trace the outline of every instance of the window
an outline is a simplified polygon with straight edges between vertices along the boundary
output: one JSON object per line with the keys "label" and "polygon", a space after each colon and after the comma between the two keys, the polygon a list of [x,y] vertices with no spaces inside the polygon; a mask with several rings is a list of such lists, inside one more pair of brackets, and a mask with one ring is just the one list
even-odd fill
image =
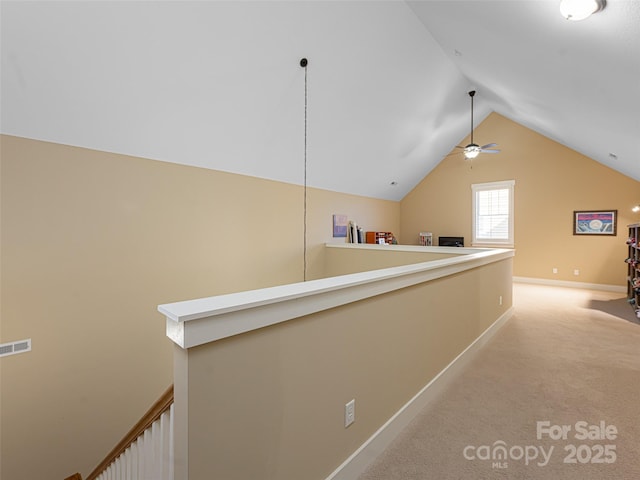
{"label": "window", "polygon": [[472,206],[473,210],[472,221],[472,245],[479,245],[514,246],[513,221],[514,190],[515,180],[504,181],[478,184],[472,184]]}

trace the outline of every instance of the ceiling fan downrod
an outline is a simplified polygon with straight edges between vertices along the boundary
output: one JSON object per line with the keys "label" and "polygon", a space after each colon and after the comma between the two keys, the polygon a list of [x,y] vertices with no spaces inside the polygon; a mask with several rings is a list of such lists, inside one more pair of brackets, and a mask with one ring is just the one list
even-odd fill
{"label": "ceiling fan downrod", "polygon": [[468,92],[468,93],[471,98],[471,122],[470,143],[464,147],[458,145],[458,148],[462,148],[464,153],[465,159],[470,160],[476,157],[481,153],[498,153],[501,151],[495,149],[489,148],[497,146],[497,144],[493,143],[488,144],[480,146],[474,142],[474,97],[477,91],[473,90]]}
{"label": "ceiling fan downrod", "polygon": [[473,124],[473,119],[474,97],[476,92],[477,91],[473,90],[468,92],[470,97],[471,97],[471,131],[470,146],[474,145],[473,136],[474,125]]}

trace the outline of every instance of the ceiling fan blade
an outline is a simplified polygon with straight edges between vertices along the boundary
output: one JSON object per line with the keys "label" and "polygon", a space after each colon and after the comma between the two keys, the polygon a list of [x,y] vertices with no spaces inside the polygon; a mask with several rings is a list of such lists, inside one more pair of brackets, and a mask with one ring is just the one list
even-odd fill
{"label": "ceiling fan blade", "polygon": [[500,153],[500,150],[492,149],[481,149],[480,152],[483,153]]}
{"label": "ceiling fan blade", "polygon": [[467,147],[465,146],[458,146],[460,145],[456,146],[455,148],[458,148],[463,149]]}
{"label": "ceiling fan blade", "polygon": [[496,143],[489,143],[491,144],[487,144],[480,147],[482,149],[498,146],[497,145]]}

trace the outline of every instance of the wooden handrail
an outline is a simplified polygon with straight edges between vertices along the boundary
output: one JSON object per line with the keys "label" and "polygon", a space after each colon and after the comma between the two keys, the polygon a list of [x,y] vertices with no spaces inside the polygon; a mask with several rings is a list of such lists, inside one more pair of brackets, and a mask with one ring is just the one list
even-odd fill
{"label": "wooden handrail", "polygon": [[65,480],[82,480],[82,477],[80,473],[76,473],[64,479]]}
{"label": "wooden handrail", "polygon": [[[89,475],[86,480],[94,480],[114,461],[148,428],[168,410],[173,402],[174,398],[174,388],[172,384],[136,424],[111,451],[105,458]],[[69,477],[73,480],[81,480],[83,477]]]}

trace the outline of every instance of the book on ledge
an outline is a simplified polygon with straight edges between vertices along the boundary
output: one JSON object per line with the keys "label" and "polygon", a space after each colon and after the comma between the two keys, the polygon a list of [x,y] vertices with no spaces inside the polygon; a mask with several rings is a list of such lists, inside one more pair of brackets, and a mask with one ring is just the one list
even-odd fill
{"label": "book on ledge", "polygon": [[365,233],[363,229],[357,225],[356,221],[349,221],[347,232],[347,243],[354,243],[358,244],[361,243],[365,243]]}

